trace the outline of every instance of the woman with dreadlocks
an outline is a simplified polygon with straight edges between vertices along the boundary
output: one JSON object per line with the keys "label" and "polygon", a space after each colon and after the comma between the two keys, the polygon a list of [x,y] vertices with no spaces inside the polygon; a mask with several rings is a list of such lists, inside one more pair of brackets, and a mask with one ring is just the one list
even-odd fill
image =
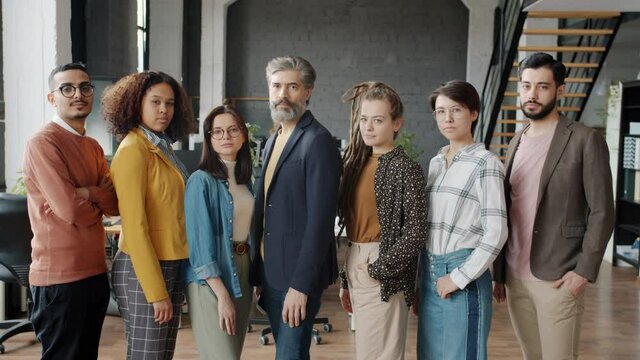
{"label": "woman with dreadlocks", "polygon": [[340,299],[344,309],[354,314],[356,330],[356,359],[404,359],[408,309],[413,300],[418,257],[421,249],[426,242],[426,224],[425,183],[421,167],[400,148],[393,144],[403,124],[403,106],[399,96],[391,87],[379,82],[367,82],[355,86],[346,93],[343,99],[351,102],[350,141],[344,156],[344,171],[339,190],[339,215],[342,223],[346,226],[349,243],[346,263],[341,273]]}

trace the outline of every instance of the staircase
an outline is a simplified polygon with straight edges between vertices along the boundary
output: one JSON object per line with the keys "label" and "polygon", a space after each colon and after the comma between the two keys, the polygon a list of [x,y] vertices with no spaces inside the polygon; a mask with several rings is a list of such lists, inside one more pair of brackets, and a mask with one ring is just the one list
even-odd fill
{"label": "staircase", "polygon": [[565,94],[560,100],[559,110],[570,119],[578,122],[621,22],[621,14],[617,12],[524,12],[519,1],[507,1],[505,5],[495,10],[499,22],[491,63],[482,93],[482,110],[474,132],[474,137],[476,141],[485,143],[488,148],[495,152],[504,160],[509,141],[526,122],[518,104],[518,61],[535,52],[547,52],[563,62],[567,69]]}

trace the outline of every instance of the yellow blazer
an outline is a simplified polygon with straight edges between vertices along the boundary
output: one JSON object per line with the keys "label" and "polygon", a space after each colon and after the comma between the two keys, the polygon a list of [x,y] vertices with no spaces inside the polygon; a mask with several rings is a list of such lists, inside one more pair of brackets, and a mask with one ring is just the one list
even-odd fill
{"label": "yellow blazer", "polygon": [[119,249],[130,256],[136,276],[149,303],[160,301],[169,297],[158,260],[176,260],[189,258],[184,216],[184,199],[185,185],[182,175],[165,155],[147,139],[142,130],[135,128],[124,138],[112,160],[111,175],[119,201],[119,207],[122,224],[122,237],[119,243]]}

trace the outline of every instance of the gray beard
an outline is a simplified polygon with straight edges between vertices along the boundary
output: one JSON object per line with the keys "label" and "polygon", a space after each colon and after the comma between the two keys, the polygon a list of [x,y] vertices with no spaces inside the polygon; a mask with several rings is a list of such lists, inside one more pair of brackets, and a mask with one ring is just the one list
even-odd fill
{"label": "gray beard", "polygon": [[297,118],[299,115],[295,108],[293,108],[289,111],[285,110],[281,110],[273,108],[271,108],[271,116],[273,120],[274,123],[285,123],[293,120]]}
{"label": "gray beard", "polygon": [[290,110],[285,110],[277,109],[273,103],[274,102],[270,102],[269,107],[270,105],[270,111],[272,119],[274,123],[286,123],[296,119],[301,116],[304,109],[297,104],[289,102]]}

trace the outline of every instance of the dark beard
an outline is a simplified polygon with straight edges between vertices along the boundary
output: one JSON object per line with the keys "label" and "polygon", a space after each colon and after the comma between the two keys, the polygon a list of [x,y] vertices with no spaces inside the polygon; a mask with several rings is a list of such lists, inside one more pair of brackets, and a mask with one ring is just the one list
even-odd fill
{"label": "dark beard", "polygon": [[532,102],[527,102],[522,105],[522,111],[527,118],[534,121],[539,120],[544,118],[552,112],[556,106],[557,98],[558,97],[554,97],[553,101],[546,104],[542,104],[535,102],[534,103],[539,105],[542,107],[538,113],[531,113],[525,110],[525,105]]}

